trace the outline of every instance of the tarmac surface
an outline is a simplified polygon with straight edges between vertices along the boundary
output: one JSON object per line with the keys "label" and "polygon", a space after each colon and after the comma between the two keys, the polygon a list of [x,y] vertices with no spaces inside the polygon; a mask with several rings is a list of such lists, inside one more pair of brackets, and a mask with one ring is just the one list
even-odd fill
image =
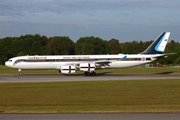
{"label": "tarmac surface", "polygon": [[180,79],[180,74],[141,74],[108,74],[93,76],[88,76],[72,74],[70,75],[55,74],[53,75],[40,75],[36,74],[28,75],[30,74],[20,76],[15,74],[14,76],[13,74],[3,75],[1,73],[0,78],[0,83],[7,83],[24,82],[58,82],[75,81],[94,81],[101,80],[99,81],[108,80],[153,80],[176,79]]}
{"label": "tarmac surface", "polygon": [[0,119],[3,120],[179,120],[180,118],[180,114],[170,113],[160,113],[146,114],[148,113],[143,114],[139,113],[135,114],[129,114],[123,113],[121,114],[0,114]]}
{"label": "tarmac surface", "polygon": [[[64,75],[60,74],[52,75],[38,75],[36,74],[32,75],[26,74],[28,75],[22,75],[22,76],[10,74],[6,75],[1,74],[0,77],[0,83],[7,83],[28,82],[56,82],[77,81],[95,81],[100,80],[98,81],[109,80],[165,80],[180,79],[180,75],[178,74],[148,74],[144,75],[136,74],[106,74],[94,76],[88,76],[72,74],[73,75]],[[118,114],[0,114],[0,120],[179,120],[180,118],[180,113],[122,113]]]}

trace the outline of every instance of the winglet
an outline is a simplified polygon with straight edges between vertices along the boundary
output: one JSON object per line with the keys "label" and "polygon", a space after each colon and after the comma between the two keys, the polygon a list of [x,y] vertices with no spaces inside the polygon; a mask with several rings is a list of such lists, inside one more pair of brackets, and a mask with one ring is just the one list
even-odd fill
{"label": "winglet", "polygon": [[170,32],[164,32],[160,34],[154,41],[146,50],[139,54],[163,54],[168,41],[169,35],[170,37]]}

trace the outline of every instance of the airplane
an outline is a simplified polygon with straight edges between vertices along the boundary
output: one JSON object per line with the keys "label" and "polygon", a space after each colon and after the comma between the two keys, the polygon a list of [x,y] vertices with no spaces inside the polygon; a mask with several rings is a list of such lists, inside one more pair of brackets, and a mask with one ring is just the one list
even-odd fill
{"label": "airplane", "polygon": [[147,49],[142,52],[138,54],[124,54],[108,55],[110,54],[104,55],[51,55],[41,56],[37,55],[31,56],[21,56],[10,58],[7,62],[6,60],[5,65],[9,67],[18,69],[19,73],[19,75],[22,75],[22,69],[56,69],[63,74],[69,74],[74,73],[78,70],[83,71],[85,76],[92,76],[96,75],[96,74],[95,70],[99,69],[108,68],[124,68],[142,65],[145,64],[152,62],[160,58],[166,57],[167,55],[168,54],[164,54],[164,51],[168,41],[170,34],[170,32],[162,32]]}

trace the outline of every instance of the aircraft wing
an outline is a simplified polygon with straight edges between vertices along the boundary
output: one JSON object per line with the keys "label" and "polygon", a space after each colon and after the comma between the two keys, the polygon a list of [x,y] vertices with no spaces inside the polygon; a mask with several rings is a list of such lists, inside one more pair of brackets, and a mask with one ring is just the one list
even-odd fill
{"label": "aircraft wing", "polygon": [[112,62],[108,60],[97,60],[99,61],[95,61],[92,63],[98,64],[102,66],[107,67],[110,65],[108,64]]}
{"label": "aircraft wing", "polygon": [[98,61],[94,61],[94,63],[99,64],[107,64],[112,63],[108,60],[100,60]]}

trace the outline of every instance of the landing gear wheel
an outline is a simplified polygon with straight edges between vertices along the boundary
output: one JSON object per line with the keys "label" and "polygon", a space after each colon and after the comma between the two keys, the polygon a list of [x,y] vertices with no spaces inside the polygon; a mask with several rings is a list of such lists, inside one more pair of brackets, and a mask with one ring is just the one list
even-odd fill
{"label": "landing gear wheel", "polygon": [[84,74],[85,76],[89,76],[91,74],[89,72],[85,71]]}
{"label": "landing gear wheel", "polygon": [[84,74],[86,76],[95,76],[96,74],[94,71],[92,72],[85,71]]}
{"label": "landing gear wheel", "polygon": [[22,72],[19,72],[20,77],[22,74]]}
{"label": "landing gear wheel", "polygon": [[91,74],[93,76],[97,75],[95,74],[97,73],[93,71]]}

